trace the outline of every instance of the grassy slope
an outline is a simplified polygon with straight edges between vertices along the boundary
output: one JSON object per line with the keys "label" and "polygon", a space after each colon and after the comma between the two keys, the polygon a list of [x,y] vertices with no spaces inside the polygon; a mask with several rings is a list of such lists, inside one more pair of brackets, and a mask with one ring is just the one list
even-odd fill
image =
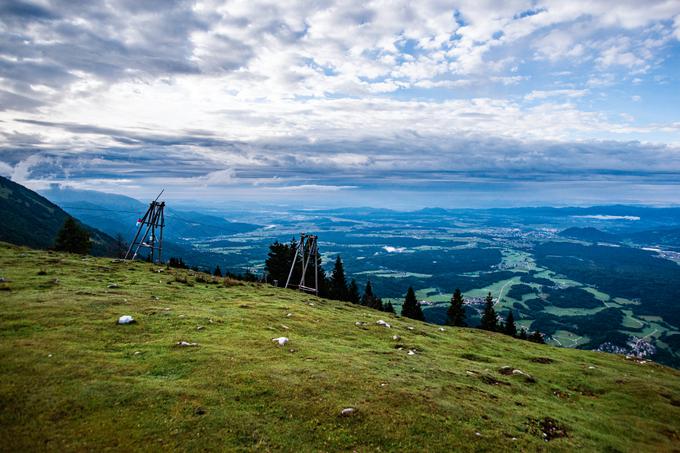
{"label": "grassy slope", "polygon": [[[134,449],[353,450],[451,451],[489,448],[528,451],[549,448],[559,450],[668,451],[680,445],[680,372],[650,363],[642,364],[612,355],[537,345],[471,329],[446,328],[394,318],[364,308],[319,299],[266,286],[188,285],[175,281],[175,276],[145,263],[126,263],[21,249],[2,244],[0,248],[0,276],[12,279],[0,296],[0,450],[72,449]],[[545,442],[536,420],[552,416],[566,427],[569,436]],[[497,372],[505,364],[534,375],[536,384]],[[140,322],[125,326],[114,325],[118,315],[131,314]],[[395,347],[395,333],[406,347],[419,349],[414,357]],[[285,348],[275,346],[270,339],[284,335],[292,340]],[[199,342],[199,348],[172,347],[179,340]],[[339,417],[340,410],[349,406],[357,408],[355,416]],[[391,330],[374,324],[381,317],[394,324]],[[547,365],[530,360],[539,356],[555,360]],[[366,327],[356,327],[355,321],[367,321]]]}

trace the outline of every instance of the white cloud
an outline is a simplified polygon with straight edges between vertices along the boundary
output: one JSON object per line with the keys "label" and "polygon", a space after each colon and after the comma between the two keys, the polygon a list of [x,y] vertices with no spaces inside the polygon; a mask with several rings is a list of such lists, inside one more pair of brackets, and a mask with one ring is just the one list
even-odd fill
{"label": "white cloud", "polygon": [[589,91],[584,89],[579,90],[571,89],[559,89],[557,90],[535,90],[525,96],[525,99],[531,101],[540,99],[544,99],[552,97],[559,97],[576,98],[585,96]]}

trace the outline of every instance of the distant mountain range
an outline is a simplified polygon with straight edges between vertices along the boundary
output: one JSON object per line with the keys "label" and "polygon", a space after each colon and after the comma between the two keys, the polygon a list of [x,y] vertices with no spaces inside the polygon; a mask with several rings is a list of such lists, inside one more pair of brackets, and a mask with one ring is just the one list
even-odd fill
{"label": "distant mountain range", "polygon": [[[56,236],[69,214],[47,199],[35,192],[6,178],[0,176],[0,241],[37,248],[49,248],[53,246]],[[111,255],[115,253],[115,242],[113,238],[105,233],[88,225],[82,225],[89,231],[92,242],[91,254],[96,255]]]}
{"label": "distant mountain range", "polygon": [[[53,187],[45,191],[41,191],[42,195],[63,207],[66,211],[81,219],[87,223],[112,235],[120,234],[127,239],[134,233],[135,226],[137,219],[142,217],[148,208],[148,204],[126,196],[104,193],[96,191],[81,190]],[[171,241],[187,241],[195,237],[230,235],[237,233],[253,231],[260,226],[246,223],[231,222],[221,217],[204,214],[192,211],[180,211],[168,206],[165,210],[166,227],[164,231],[164,237]]]}

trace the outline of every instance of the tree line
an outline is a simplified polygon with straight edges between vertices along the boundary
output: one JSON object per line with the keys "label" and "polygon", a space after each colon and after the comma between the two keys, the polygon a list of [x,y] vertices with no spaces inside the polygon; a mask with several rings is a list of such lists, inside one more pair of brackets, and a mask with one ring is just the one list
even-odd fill
{"label": "tree line", "polygon": [[[321,257],[318,258],[318,267],[319,297],[358,304],[381,311],[395,313],[395,309],[391,302],[384,303],[381,298],[374,294],[370,279],[366,284],[363,295],[360,295],[356,279],[351,279],[348,283],[341,257],[337,255],[333,269],[329,277],[321,268]],[[268,282],[280,287],[284,287],[294,260],[298,242],[293,238],[289,243],[282,243],[277,241],[271,244],[265,264],[265,270]],[[499,321],[498,316],[494,308],[493,299],[490,292],[485,300],[485,308],[478,328],[485,330],[503,333],[519,339],[523,339],[539,343],[544,343],[543,336],[537,331],[530,334],[523,328],[518,330],[515,324],[513,311],[510,310],[505,321]],[[452,297],[450,306],[447,312],[447,325],[463,327],[467,326],[464,300],[460,290],[456,289]],[[401,316],[422,321],[426,321],[423,311],[413,288],[409,287],[402,305]],[[296,265],[290,281],[300,281],[301,271]],[[305,277],[306,281],[313,281],[314,275],[313,266],[309,266]]]}
{"label": "tree line", "polygon": [[[531,341],[537,343],[545,343],[543,335],[537,330],[529,334],[526,329],[522,328],[518,330],[515,323],[514,315],[512,309],[508,311],[505,321],[499,321],[499,317],[495,310],[493,298],[490,291],[485,299],[485,305],[478,328],[484,330],[502,333],[516,338]],[[463,296],[460,290],[456,289],[453,294],[447,314],[447,324],[452,326],[467,327],[466,314]]]}

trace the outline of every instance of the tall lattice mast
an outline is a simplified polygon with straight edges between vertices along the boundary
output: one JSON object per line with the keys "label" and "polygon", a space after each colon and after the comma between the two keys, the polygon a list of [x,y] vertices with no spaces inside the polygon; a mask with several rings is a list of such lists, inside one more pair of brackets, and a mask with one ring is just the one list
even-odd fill
{"label": "tall lattice mast", "polygon": [[151,262],[162,262],[162,254],[163,229],[165,225],[164,218],[164,213],[165,201],[159,202],[158,200],[164,191],[163,189],[156,199],[150,203],[149,207],[143,217],[139,219],[137,231],[125,255],[125,259],[135,259],[138,255],[141,248],[149,248],[149,257]]}
{"label": "tall lattice mast", "polygon": [[[302,233],[300,237],[300,241],[297,246],[286,283],[285,288],[296,287],[300,290],[318,295],[319,290],[318,279],[318,236],[306,234]],[[314,286],[308,286],[306,281],[307,273],[310,263],[313,260],[314,272]],[[296,266],[300,266],[301,274],[300,281],[298,285],[291,284],[291,280]]]}

